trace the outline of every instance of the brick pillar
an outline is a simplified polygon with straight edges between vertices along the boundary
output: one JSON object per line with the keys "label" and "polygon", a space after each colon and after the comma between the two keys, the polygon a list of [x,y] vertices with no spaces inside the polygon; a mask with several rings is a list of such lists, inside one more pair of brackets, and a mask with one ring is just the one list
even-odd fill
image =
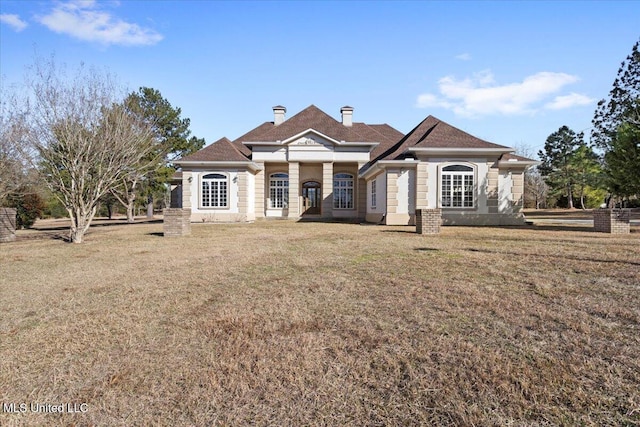
{"label": "brick pillar", "polygon": [[594,221],[594,231],[613,234],[630,234],[630,209],[593,209]]}
{"label": "brick pillar", "polygon": [[8,208],[0,207],[0,242],[10,242],[16,240],[16,209],[12,208]]}
{"label": "brick pillar", "polygon": [[164,218],[163,222],[164,236],[167,237],[174,237],[186,235],[191,235],[191,224],[190,219],[191,213],[191,209],[169,208],[163,210]]}
{"label": "brick pillar", "polygon": [[439,234],[442,221],[442,212],[440,208],[436,208],[432,209],[416,209],[416,234]]}

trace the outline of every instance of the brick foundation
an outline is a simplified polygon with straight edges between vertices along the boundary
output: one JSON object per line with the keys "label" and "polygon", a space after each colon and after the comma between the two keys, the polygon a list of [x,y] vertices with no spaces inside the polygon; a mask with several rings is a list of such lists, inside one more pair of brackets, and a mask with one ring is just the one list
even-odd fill
{"label": "brick foundation", "polygon": [[6,208],[2,207],[0,210],[0,242],[10,242],[16,240],[16,209],[12,208]]}
{"label": "brick foundation", "polygon": [[630,209],[593,209],[594,223],[594,231],[613,234],[630,234]]}
{"label": "brick foundation", "polygon": [[416,233],[421,234],[439,234],[442,221],[442,210],[438,208],[434,209],[417,209],[415,217],[416,229]]}
{"label": "brick foundation", "polygon": [[190,223],[191,213],[190,209],[172,208],[167,208],[163,210],[164,215],[163,228],[165,237],[174,237],[187,235],[191,235],[191,221]]}

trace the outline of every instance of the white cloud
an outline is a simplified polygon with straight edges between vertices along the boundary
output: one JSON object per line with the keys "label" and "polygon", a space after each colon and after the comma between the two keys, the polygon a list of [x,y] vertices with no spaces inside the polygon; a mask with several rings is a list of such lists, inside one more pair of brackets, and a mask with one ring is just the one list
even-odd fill
{"label": "white cloud", "polygon": [[23,30],[27,27],[27,23],[21,19],[18,15],[14,14],[0,14],[0,22],[4,23],[12,27],[15,31],[19,32]]}
{"label": "white cloud", "polygon": [[578,77],[564,73],[540,72],[527,77],[520,82],[501,84],[496,83],[494,76],[488,69],[463,79],[459,80],[452,76],[443,77],[438,81],[439,95],[427,93],[418,96],[416,105],[420,108],[437,107],[448,109],[461,116],[471,117],[497,114],[510,115],[533,114],[542,108],[555,109],[566,108],[591,102],[591,98],[575,93],[556,97],[553,101],[543,105],[540,104],[568,85],[579,81]]}
{"label": "white cloud", "polygon": [[546,104],[545,108],[556,110],[571,108],[571,107],[578,106],[588,105],[596,101],[595,100],[584,95],[575,93],[572,93],[568,95],[558,96],[551,102]]}
{"label": "white cloud", "polygon": [[97,3],[93,0],[77,0],[57,5],[49,14],[38,18],[39,22],[54,32],[66,34],[81,40],[101,43],[107,45],[123,45],[127,46],[142,45],[153,45],[163,39],[162,35],[151,29],[141,27],[134,23],[130,23],[113,16],[109,13],[99,9]]}
{"label": "white cloud", "polygon": [[465,61],[469,61],[472,59],[470,54],[468,53],[461,53],[463,54],[456,55],[455,58],[459,60]]}

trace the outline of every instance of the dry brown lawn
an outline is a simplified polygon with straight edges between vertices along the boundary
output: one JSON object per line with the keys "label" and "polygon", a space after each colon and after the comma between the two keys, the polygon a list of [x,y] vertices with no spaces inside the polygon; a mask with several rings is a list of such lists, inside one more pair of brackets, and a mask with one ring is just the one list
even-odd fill
{"label": "dry brown lawn", "polygon": [[[161,223],[94,228],[83,245],[75,245],[47,237],[1,245],[0,304],[0,425],[124,425],[193,426],[226,425],[640,425],[640,229],[620,238],[586,231],[578,227],[483,228],[447,227],[437,236],[416,236],[412,228],[271,221],[245,225],[194,225],[192,237],[161,238]],[[83,404],[84,413],[6,413],[10,403]]]}

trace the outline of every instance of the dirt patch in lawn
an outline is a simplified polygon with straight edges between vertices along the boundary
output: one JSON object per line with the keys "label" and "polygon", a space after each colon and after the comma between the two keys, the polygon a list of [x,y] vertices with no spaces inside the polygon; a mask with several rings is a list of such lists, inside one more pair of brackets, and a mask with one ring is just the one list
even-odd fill
{"label": "dirt patch in lawn", "polygon": [[613,236],[577,230],[445,227],[438,236],[415,235],[412,228],[276,221],[251,224],[193,225],[193,236],[163,239],[161,223],[96,228],[80,246],[53,239],[20,241],[0,246],[2,273],[0,279],[0,398],[2,404],[84,404],[85,413],[7,413],[7,405],[0,414],[1,425],[474,425],[634,425],[640,422],[640,234]]}

